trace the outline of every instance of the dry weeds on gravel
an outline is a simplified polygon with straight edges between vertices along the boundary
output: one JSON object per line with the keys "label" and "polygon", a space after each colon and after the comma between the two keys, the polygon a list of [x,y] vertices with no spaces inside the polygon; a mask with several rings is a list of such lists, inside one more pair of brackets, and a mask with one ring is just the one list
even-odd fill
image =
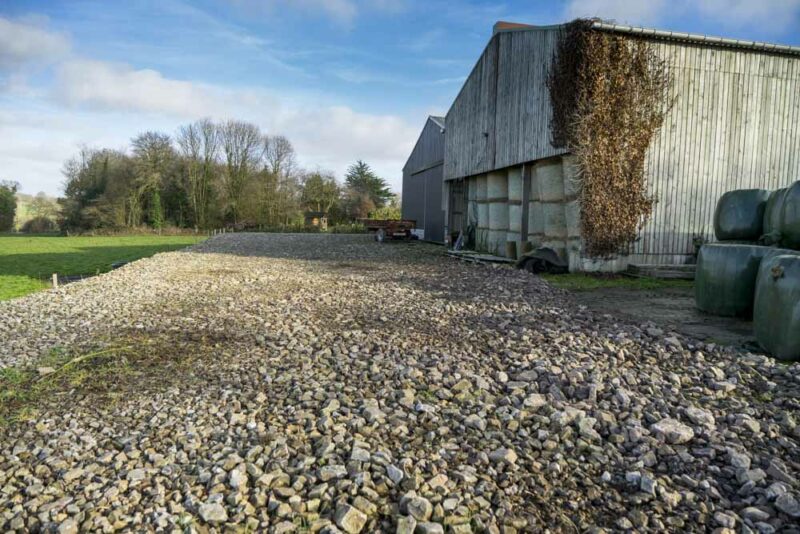
{"label": "dry weeds on gravel", "polygon": [[57,396],[44,395],[0,437],[0,528],[6,530],[127,531],[213,530],[361,532],[585,531],[597,526],[612,530],[791,530],[798,520],[798,366],[777,365],[766,358],[699,343],[646,324],[621,324],[571,304],[566,295],[524,272],[464,264],[445,258],[437,247],[415,243],[378,245],[361,236],[229,234],[184,252],[157,255],[96,279],[0,305],[0,364],[35,381],[42,359],[56,351],[68,362],[106,346],[130,348],[114,357],[127,371],[111,370],[112,385],[55,383]]}

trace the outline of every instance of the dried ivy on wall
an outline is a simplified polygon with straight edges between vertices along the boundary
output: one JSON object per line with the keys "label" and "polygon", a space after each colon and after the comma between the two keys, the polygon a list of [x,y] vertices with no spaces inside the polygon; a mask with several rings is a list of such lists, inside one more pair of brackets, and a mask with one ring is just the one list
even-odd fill
{"label": "dried ivy on wall", "polygon": [[551,127],[553,146],[567,148],[576,156],[581,184],[581,230],[587,254],[600,257],[625,252],[651,214],[654,200],[647,192],[645,180],[645,161],[647,149],[663,121],[670,104],[668,100],[670,79],[666,64],[658,57],[652,44],[632,36],[625,36],[592,29],[593,21],[580,19],[568,24],[563,31],[550,68],[548,85],[553,113]]}

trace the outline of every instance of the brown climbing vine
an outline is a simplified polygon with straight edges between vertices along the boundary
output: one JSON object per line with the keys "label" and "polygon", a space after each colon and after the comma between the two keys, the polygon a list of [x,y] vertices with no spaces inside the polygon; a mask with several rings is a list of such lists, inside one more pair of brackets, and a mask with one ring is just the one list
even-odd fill
{"label": "brown climbing vine", "polygon": [[550,68],[548,84],[552,108],[552,146],[567,148],[576,156],[581,180],[581,229],[587,255],[604,256],[625,252],[651,214],[654,200],[647,192],[645,176],[646,153],[670,106],[669,97],[670,79],[667,67],[650,42],[628,35],[620,35],[592,29],[593,21],[581,19],[568,23],[562,33]]}

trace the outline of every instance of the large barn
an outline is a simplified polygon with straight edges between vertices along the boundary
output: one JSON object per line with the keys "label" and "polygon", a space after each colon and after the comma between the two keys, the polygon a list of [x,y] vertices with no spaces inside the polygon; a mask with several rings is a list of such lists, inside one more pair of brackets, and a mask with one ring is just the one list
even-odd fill
{"label": "large barn", "polygon": [[[794,47],[655,30],[591,21],[587,30],[636,42],[646,41],[667,70],[671,81],[665,98],[663,120],[648,144],[644,158],[644,183],[653,205],[633,241],[621,253],[598,255],[588,253],[582,208],[588,200],[582,196],[582,166],[570,146],[553,146],[553,112],[548,84],[554,56],[568,26],[531,26],[497,23],[492,36],[445,117],[443,167],[443,233],[446,241],[461,232],[470,235],[473,248],[499,255],[543,247],[555,251],[574,270],[621,270],[631,264],[679,264],[692,262],[699,242],[713,241],[713,215],[717,198],[727,190],[749,188],[776,189],[800,179],[800,47]],[[415,187],[411,173],[404,173],[404,211],[429,202],[405,193]],[[427,194],[441,194],[430,183]]]}

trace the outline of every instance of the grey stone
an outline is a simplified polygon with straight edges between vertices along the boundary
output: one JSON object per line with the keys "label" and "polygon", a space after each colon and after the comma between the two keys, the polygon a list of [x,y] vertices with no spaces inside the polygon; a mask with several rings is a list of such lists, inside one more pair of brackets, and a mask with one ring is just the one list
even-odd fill
{"label": "grey stone", "polygon": [[430,522],[424,522],[422,523],[418,523],[416,527],[415,534],[444,534],[444,530],[442,525],[438,523]]}
{"label": "grey stone", "polygon": [[213,524],[226,522],[228,519],[227,511],[220,503],[205,503],[199,506],[198,512],[203,521]]}
{"label": "grey stone", "polygon": [[712,413],[708,410],[707,410],[691,406],[686,408],[685,412],[690,421],[697,425],[713,428],[715,425],[715,419]]}
{"label": "grey stone", "polygon": [[503,462],[509,464],[513,464],[517,461],[518,457],[516,453],[513,449],[501,447],[489,453],[489,459],[494,462],[497,463]]}
{"label": "grey stone", "polygon": [[409,515],[413,517],[418,521],[423,522],[430,520],[433,510],[433,506],[429,500],[419,496],[412,496],[405,499],[404,500],[401,511],[405,511]]}
{"label": "grey stone", "polygon": [[340,504],[336,509],[334,516],[334,520],[337,526],[345,532],[349,534],[356,534],[360,533],[366,524],[368,516],[356,508],[348,504]]}
{"label": "grey stone", "polygon": [[694,436],[694,432],[692,428],[674,419],[669,418],[665,418],[651,426],[651,431],[658,435],[663,437],[667,443],[676,444],[683,444],[691,441]]}
{"label": "grey stone", "polygon": [[783,513],[788,515],[793,518],[800,518],[800,503],[793,493],[788,492],[782,494],[775,499],[775,507]]}
{"label": "grey stone", "polygon": [[397,519],[397,523],[396,534],[414,534],[417,525],[417,521],[413,517],[409,516],[399,516]]}
{"label": "grey stone", "polygon": [[327,465],[319,468],[319,477],[323,482],[327,482],[334,479],[339,479],[347,476],[347,470],[344,466],[340,465]]}

